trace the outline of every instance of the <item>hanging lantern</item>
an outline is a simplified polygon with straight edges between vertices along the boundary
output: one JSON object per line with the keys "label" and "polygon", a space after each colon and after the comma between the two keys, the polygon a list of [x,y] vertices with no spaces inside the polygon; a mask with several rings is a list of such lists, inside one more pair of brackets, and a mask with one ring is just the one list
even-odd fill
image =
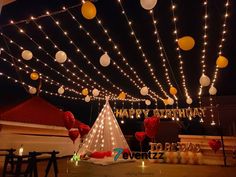
{"label": "hanging lantern", "polygon": [[97,12],[96,9],[95,5],[91,2],[89,1],[85,1],[85,4],[84,2],[81,8],[81,12],[84,18],[88,19],[89,20],[93,19],[96,15]]}
{"label": "hanging lantern", "polygon": [[151,101],[147,99],[146,101],[145,99],[145,103],[147,106],[151,105]]}
{"label": "hanging lantern", "polygon": [[21,55],[24,60],[31,60],[33,56],[32,52],[28,50],[24,50]]}
{"label": "hanging lantern", "polygon": [[90,96],[88,94],[85,98],[85,102],[90,102]]}
{"label": "hanging lantern", "polygon": [[177,89],[176,88],[172,86],[172,88],[171,86],[169,91],[171,95],[176,95],[177,93]]}
{"label": "hanging lantern", "polygon": [[121,92],[118,97],[119,100],[125,100],[126,96],[126,93],[125,92]]}
{"label": "hanging lantern", "polygon": [[87,96],[89,92],[87,88],[84,88],[82,91],[82,95],[85,96]]}
{"label": "hanging lantern", "polygon": [[36,94],[37,93],[37,89],[35,87],[31,87],[30,85],[29,89],[29,93],[32,94]]}
{"label": "hanging lantern", "polygon": [[30,78],[33,80],[38,80],[39,78],[39,74],[37,72],[33,72],[30,74]]}
{"label": "hanging lantern", "polygon": [[190,36],[185,36],[183,37],[178,39],[178,44],[181,49],[185,51],[186,51],[190,50],[194,47],[195,43],[194,39]]}
{"label": "hanging lantern", "polygon": [[59,89],[58,87],[58,92],[61,96],[63,94],[65,90],[64,89],[62,85]]}
{"label": "hanging lantern", "polygon": [[57,62],[61,64],[62,63],[64,63],[67,59],[67,54],[63,51],[59,51],[55,54],[55,58]]}
{"label": "hanging lantern", "polygon": [[148,91],[149,91],[148,87],[144,86],[146,87],[142,87],[140,91],[141,95],[146,96],[144,95],[148,95]]}
{"label": "hanging lantern", "polygon": [[173,105],[174,103],[174,99],[173,99],[169,97],[167,100],[167,102],[169,105]]}
{"label": "hanging lantern", "polygon": [[209,94],[212,95],[216,95],[217,91],[217,89],[213,86],[211,86],[209,90]]}
{"label": "hanging lantern", "polygon": [[99,90],[95,88],[96,89],[93,89],[92,93],[94,97],[97,97],[99,95],[100,91]]}
{"label": "hanging lantern", "polygon": [[191,103],[192,105],[193,100],[189,97],[186,99],[186,103],[190,105]]}
{"label": "hanging lantern", "polygon": [[100,58],[100,62],[101,66],[106,67],[110,65],[110,58],[108,54],[107,53],[103,54]]}
{"label": "hanging lantern", "polygon": [[217,67],[222,68],[226,68],[228,65],[228,59],[223,56],[219,56],[216,61],[216,63]]}
{"label": "hanging lantern", "polygon": [[152,10],[155,6],[157,4],[157,0],[140,0],[140,3],[142,7],[146,10]]}
{"label": "hanging lantern", "polygon": [[199,81],[202,87],[206,87],[210,85],[210,78],[207,76],[203,74],[200,78],[200,80]]}

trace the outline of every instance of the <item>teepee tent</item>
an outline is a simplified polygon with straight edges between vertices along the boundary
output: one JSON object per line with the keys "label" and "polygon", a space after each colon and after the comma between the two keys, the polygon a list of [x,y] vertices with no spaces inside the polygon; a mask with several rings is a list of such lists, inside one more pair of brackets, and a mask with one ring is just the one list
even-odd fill
{"label": "teepee tent", "polygon": [[87,152],[94,152],[109,151],[113,151],[114,148],[118,148],[129,149],[129,147],[123,134],[115,117],[109,103],[108,98],[106,98],[106,102],[103,108],[87,136],[86,137],[81,147],[78,152],[79,155],[83,155]]}

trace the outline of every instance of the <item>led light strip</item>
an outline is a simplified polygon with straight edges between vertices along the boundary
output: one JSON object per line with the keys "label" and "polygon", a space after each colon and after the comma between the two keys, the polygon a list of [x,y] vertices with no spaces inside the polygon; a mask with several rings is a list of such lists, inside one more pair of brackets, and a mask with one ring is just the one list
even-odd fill
{"label": "led light strip", "polygon": [[[165,73],[166,80],[169,86],[169,87],[173,87],[173,83],[172,85],[169,74],[169,71],[166,65],[166,59],[168,62],[168,56],[166,54],[164,46],[162,43],[161,38],[160,36],[156,25],[157,25],[157,20],[155,18],[153,10],[148,11],[150,12],[151,16],[154,29],[154,35],[156,35],[156,43],[158,44],[160,53],[160,57],[162,60],[163,65],[162,63],[162,65],[164,69]],[[177,96],[175,94],[174,96],[175,100],[178,100]],[[171,67],[170,64],[169,66]],[[174,78],[174,73],[173,76]],[[177,82],[176,83],[177,85]]]}
{"label": "led light strip", "polygon": [[176,6],[173,2],[172,0],[171,1],[171,5],[172,13],[173,17],[174,29],[175,42],[177,45],[176,49],[178,53],[178,56],[180,67],[179,67],[181,75],[182,81],[182,86],[183,86],[186,98],[190,98],[187,87],[186,86],[186,81],[183,68],[183,62],[181,52],[179,47],[178,46],[177,41],[178,43],[178,38],[179,38],[178,36],[177,25],[176,23],[177,19],[175,15],[175,12]]}
{"label": "led light strip", "polygon": [[131,35],[135,40],[136,45],[140,52],[141,52],[142,56],[142,57],[144,60],[144,62],[149,70],[150,73],[155,82],[162,92],[166,97],[170,97],[164,90],[162,86],[158,80],[154,73],[154,69],[153,69],[151,64],[147,58],[146,54],[144,52],[140,43],[140,41],[137,37],[134,31],[132,26],[132,22],[129,19],[123,7],[121,0],[118,0],[118,2],[121,8],[122,12],[122,13],[124,16],[127,22],[130,29],[131,33],[130,32]]}
{"label": "led light strip", "polygon": [[[117,55],[121,57],[123,59],[120,61],[123,61],[126,67],[134,74],[136,79],[137,79],[140,84],[141,85],[145,86],[145,85],[142,80],[136,73],[136,72],[129,64],[126,59],[123,55],[121,51],[120,51],[118,47],[114,42],[112,38],[110,36],[108,32],[108,30],[106,30],[102,24],[101,20],[97,18],[96,17],[98,25],[101,27],[104,32],[104,33],[108,38],[108,40],[107,41],[113,45],[114,50],[117,54]],[[91,39],[91,43],[97,46],[97,49],[103,51],[104,53],[108,51],[105,51],[101,46],[94,38],[82,25],[70,11],[69,10],[67,11],[73,20],[77,23],[78,27],[78,29],[82,31]],[[137,82],[135,82],[135,80],[131,78],[131,76],[122,69],[115,61],[111,59],[112,61],[112,63],[116,68],[119,71],[128,79],[140,90],[141,88]],[[150,93],[155,96],[153,97],[158,97],[162,99],[164,99],[160,97],[160,96],[155,93],[150,89]]]}
{"label": "led light strip", "polygon": [[[205,0],[203,4],[205,12],[204,16],[203,20],[204,18],[204,24],[203,28],[204,32],[203,39],[203,46],[202,50],[201,63],[202,73],[201,75],[205,74],[206,62],[205,64],[206,54],[207,38],[208,37],[207,34],[208,24],[207,26],[208,12],[208,0]],[[201,99],[202,91],[202,87],[200,84],[198,96],[199,100],[199,104],[201,107]]]}
{"label": "led light strip", "polygon": [[[224,45],[225,41],[225,35],[227,31],[226,29],[227,25],[227,20],[229,16],[228,12],[229,4],[230,6],[229,1],[230,0],[226,0],[225,7],[225,12],[223,26],[222,26],[223,28],[221,38],[220,45],[218,47],[219,50],[218,55],[221,55],[222,53],[222,49]],[[216,64],[214,75],[213,78],[211,85],[212,86],[214,86],[217,79],[217,77],[219,69]]]}
{"label": "led light strip", "polygon": [[[100,72],[100,74],[104,80],[112,85],[112,87],[118,89],[121,93],[123,90],[119,87],[117,86],[109,79],[103,74],[101,72],[95,65],[91,62],[90,61],[87,57],[79,48],[73,41],[69,36],[68,32],[64,31],[64,29],[60,26],[60,22],[56,20],[55,19],[53,16],[49,16],[55,23],[58,28],[62,31],[64,35],[76,49],[78,51],[79,49],[79,52],[87,62],[87,64],[92,66],[92,68],[98,72],[99,74]],[[133,97],[126,92],[128,97],[135,98]],[[49,13],[48,11],[47,14]]]}

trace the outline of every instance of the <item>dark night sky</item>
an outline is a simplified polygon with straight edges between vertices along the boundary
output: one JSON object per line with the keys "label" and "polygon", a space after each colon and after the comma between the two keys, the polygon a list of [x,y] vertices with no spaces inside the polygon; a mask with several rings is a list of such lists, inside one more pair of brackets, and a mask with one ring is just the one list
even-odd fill
{"label": "dark night sky", "polygon": [[[175,0],[177,6],[176,15],[178,18],[178,30],[180,36],[190,35],[194,37],[196,44],[193,50],[187,52],[183,52],[184,68],[187,84],[190,94],[194,100],[194,104],[197,104],[197,96],[199,85],[198,81],[201,73],[200,60],[202,47],[203,23],[203,18],[204,10],[202,1],[198,0]],[[109,31],[111,38],[118,44],[120,49],[127,59],[131,66],[133,66],[139,75],[149,87],[159,93],[160,91],[152,80],[136,46],[133,39],[130,35],[127,23],[116,0],[98,0],[95,4],[97,8],[97,15]],[[164,89],[168,92],[168,86],[164,76],[164,72],[153,32],[153,28],[151,19],[147,12],[142,9],[138,0],[123,0],[123,4],[128,16],[133,23],[133,27],[155,71],[155,74],[162,84]],[[69,33],[71,37],[86,55],[90,58],[92,63],[98,67],[112,82],[136,96],[140,97],[139,90],[135,87],[112,66],[103,69],[99,64],[99,58],[103,52],[97,50],[88,39],[85,34],[77,30],[77,26],[65,12],[54,16]],[[235,72],[236,63],[235,56],[236,36],[234,32],[236,29],[236,10],[236,1],[230,0],[230,5],[229,12],[230,16],[227,25],[226,41],[223,49],[223,53],[229,60],[229,66],[225,70],[220,70],[216,84],[218,91],[218,96],[232,95],[236,95]],[[0,25],[8,24],[10,19],[17,21],[28,18],[32,15],[36,17],[44,13],[48,10],[52,12],[60,10],[64,5],[68,7],[79,3],[79,1],[73,0],[68,1],[64,0],[36,0],[32,1],[24,0],[17,0],[16,2],[3,8],[0,20]],[[159,0],[155,10],[155,16],[158,21],[158,29],[170,62],[171,67],[179,85],[183,92],[178,65],[177,54],[175,50],[176,47],[174,42],[172,16],[170,8],[171,0]],[[206,55],[206,73],[212,78],[216,60],[219,42],[221,37],[225,0],[209,0],[208,9],[208,43]],[[75,53],[73,48],[55,26],[49,16],[36,21],[43,25],[46,32],[60,47],[65,50],[72,60],[84,71],[101,85],[118,95],[118,91],[113,89],[89,66],[84,61],[81,56]],[[88,123],[91,115],[93,121],[99,108],[97,103],[86,103],[83,101],[72,101],[57,97],[41,95],[55,105],[65,110],[71,110],[76,114],[78,118]],[[111,57],[124,68],[124,65],[107,41],[103,31],[98,26],[95,20],[87,21],[81,15],[79,7],[70,10],[84,26],[104,48],[108,50]],[[0,80],[0,101],[1,105],[13,104],[30,97],[24,88],[9,81],[2,78]],[[1,29],[3,33],[7,35],[30,50],[43,61],[49,63],[51,67],[68,76],[71,77],[60,68],[54,65],[50,58],[42,52],[37,52],[36,46],[22,35],[18,33],[16,27],[12,26],[8,26]],[[37,29],[32,22],[20,24],[18,25],[25,29],[39,43],[43,46],[53,55],[57,52],[50,43],[42,37],[43,35]],[[39,84],[30,80],[29,76],[22,72],[16,74],[14,68],[0,61],[0,71],[16,78],[20,77],[29,84],[34,85]],[[29,65],[36,68],[43,73],[47,73],[50,77],[59,82],[71,86],[69,82],[52,73],[42,66],[30,60]],[[21,51],[12,45],[8,45],[10,53],[17,58],[20,58]],[[58,87],[53,87],[43,82],[43,89],[47,89],[55,92]],[[180,102],[182,106],[186,106],[184,97],[179,94]],[[1,36],[0,41],[0,45],[7,48]],[[205,89],[203,95],[208,97],[208,90]],[[91,114],[91,105],[93,105],[92,114]],[[70,67],[69,63],[64,65]],[[129,107],[132,105],[125,103]],[[173,83],[173,76],[171,80]]]}

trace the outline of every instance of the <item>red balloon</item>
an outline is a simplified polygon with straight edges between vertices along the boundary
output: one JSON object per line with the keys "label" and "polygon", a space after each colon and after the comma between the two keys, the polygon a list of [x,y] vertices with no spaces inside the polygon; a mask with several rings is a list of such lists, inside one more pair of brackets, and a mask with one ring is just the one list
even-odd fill
{"label": "red balloon", "polygon": [[70,139],[74,142],[72,143],[75,143],[75,140],[78,138],[79,134],[79,130],[71,130],[69,131],[69,135]]}
{"label": "red balloon", "polygon": [[146,118],[145,117],[144,123],[145,131],[146,135],[150,138],[155,138],[157,136],[159,124],[160,122],[160,118],[158,117],[152,116],[154,117]]}
{"label": "red balloon", "polygon": [[88,125],[81,123],[78,128],[81,136],[82,137],[87,134],[89,133],[90,129],[90,127]]}
{"label": "red balloon", "polygon": [[208,144],[214,152],[217,152],[221,147],[221,142],[222,141],[213,139],[209,141]]}
{"label": "red balloon", "polygon": [[136,139],[141,142],[144,140],[146,135],[145,132],[136,132],[135,135]]}
{"label": "red balloon", "polygon": [[65,113],[64,111],[64,125],[68,131],[69,129],[70,131],[71,127],[72,129],[75,123],[75,119],[74,116],[70,111],[66,111]]}
{"label": "red balloon", "polygon": [[100,158],[98,159],[106,157],[111,157],[112,156],[112,152],[110,151],[96,151],[92,153],[90,157],[95,158]]}

